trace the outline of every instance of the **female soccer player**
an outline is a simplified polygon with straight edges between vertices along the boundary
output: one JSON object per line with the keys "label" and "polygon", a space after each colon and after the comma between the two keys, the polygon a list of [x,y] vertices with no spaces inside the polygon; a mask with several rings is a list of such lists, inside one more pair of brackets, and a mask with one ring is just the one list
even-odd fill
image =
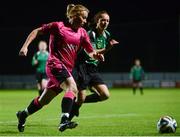
{"label": "female soccer player", "polygon": [[42,94],[43,90],[44,90],[47,83],[47,78],[45,70],[46,63],[48,56],[47,45],[46,41],[41,40],[38,44],[38,50],[34,55],[32,59],[32,66],[34,66],[36,70],[36,76],[37,86],[39,94],[40,95]]}
{"label": "female soccer player", "polygon": [[[75,69],[74,70],[74,74],[76,78],[78,74],[78,78],[76,79],[78,87],[79,92],[78,95],[77,102],[74,103],[73,108],[70,115],[70,119],[72,119],[74,115],[78,116],[79,114],[79,109],[83,102],[85,103],[89,103],[101,101],[105,100],[109,98],[109,91],[106,85],[103,80],[102,80],[98,71],[98,67],[99,61],[88,56],[87,55],[86,51],[82,50],[79,54],[79,57],[78,62]],[[113,47],[114,45],[120,43],[115,40],[111,38],[110,33],[106,30],[109,24],[110,18],[107,12],[105,11],[101,11],[96,14],[94,18],[95,24],[95,28],[92,29],[88,31],[89,36],[94,49],[99,53],[105,53]],[[95,89],[93,93],[87,96],[85,94],[87,87],[90,87],[92,92],[92,86],[94,90]]]}
{"label": "female soccer player", "polygon": [[142,81],[145,77],[145,73],[141,65],[141,63],[139,59],[137,59],[134,61],[134,65],[131,69],[130,74],[130,78],[132,82],[133,92],[134,96],[136,93],[136,88],[139,88],[140,90],[141,95],[143,95],[143,86]]}
{"label": "female soccer player", "polygon": [[85,24],[88,16],[89,10],[82,5],[76,5],[70,4],[67,8],[67,13],[68,23],[60,22],[53,22],[48,24],[44,24],[43,26],[33,30],[28,36],[26,40],[19,53],[20,56],[26,56],[28,51],[28,47],[31,42],[39,35],[37,34],[43,33],[50,34],[49,45],[49,54],[46,66],[46,72],[49,79],[46,87],[41,96],[34,98],[27,108],[22,111],[18,111],[16,114],[18,119],[18,129],[21,133],[24,131],[25,123],[27,117],[41,109],[45,105],[46,105],[64,89],[67,90],[66,91],[62,100],[61,107],[62,108],[61,121],[59,127],[59,131],[63,131],[68,128],[73,128],[77,126],[77,123],[68,120],[69,114],[71,110],[73,102],[77,92],[77,87],[75,82],[71,74],[71,72],[75,62],[77,54],[80,48],[84,48],[89,54],[89,56],[103,61],[105,57],[101,54],[96,53],[93,49],[88,36],[85,29],[81,28]]}

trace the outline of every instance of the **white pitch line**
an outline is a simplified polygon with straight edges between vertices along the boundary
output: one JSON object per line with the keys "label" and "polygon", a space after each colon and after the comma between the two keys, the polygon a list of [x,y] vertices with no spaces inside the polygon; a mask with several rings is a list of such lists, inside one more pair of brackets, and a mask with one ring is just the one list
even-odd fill
{"label": "white pitch line", "polygon": [[[125,114],[112,114],[100,115],[96,115],[82,116],[78,117],[78,119],[92,119],[96,118],[100,119],[109,118],[113,118],[118,117],[116,118],[121,117],[129,117],[140,116],[138,114],[132,113],[125,113],[127,114],[123,113]],[[17,123],[17,120],[14,120],[10,121],[0,121],[0,124],[8,124]],[[43,118],[43,121],[51,121],[52,121],[60,119],[58,118],[51,118],[44,120]],[[42,121],[42,120],[28,120],[31,121]]]}
{"label": "white pitch line", "polygon": [[102,119],[107,118],[120,117],[125,117],[138,116],[138,114],[132,113],[128,113],[126,114],[112,114],[102,115],[98,115],[86,116],[82,117],[84,116],[80,117],[78,118],[80,119],[87,119],[100,118]]}
{"label": "white pitch line", "polygon": [[[105,137],[103,136],[53,136],[49,135],[51,136],[19,136],[22,137]],[[106,136],[109,137],[175,137],[173,136]],[[18,136],[0,136],[1,137],[20,137]],[[180,136],[174,136],[176,137],[180,137]]]}

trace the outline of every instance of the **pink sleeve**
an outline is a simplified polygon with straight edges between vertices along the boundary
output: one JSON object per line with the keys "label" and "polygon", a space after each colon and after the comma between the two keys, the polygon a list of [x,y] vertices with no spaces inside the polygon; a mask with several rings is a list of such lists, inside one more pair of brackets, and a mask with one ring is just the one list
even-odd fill
{"label": "pink sleeve", "polygon": [[58,29],[57,30],[58,26],[58,22],[53,22],[48,24],[44,24],[43,23],[42,28],[43,33],[50,33],[48,34],[52,33],[56,33]]}
{"label": "pink sleeve", "polygon": [[90,39],[86,31],[85,30],[81,30],[83,31],[82,42],[81,44],[83,47],[88,53],[93,52],[93,48],[91,43],[90,40]]}

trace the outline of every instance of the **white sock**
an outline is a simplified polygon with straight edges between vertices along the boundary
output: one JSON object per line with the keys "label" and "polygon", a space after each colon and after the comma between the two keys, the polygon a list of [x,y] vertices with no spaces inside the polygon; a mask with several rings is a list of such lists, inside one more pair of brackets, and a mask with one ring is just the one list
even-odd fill
{"label": "white sock", "polygon": [[69,113],[63,113],[62,112],[61,117],[66,116],[68,119],[69,117]]}

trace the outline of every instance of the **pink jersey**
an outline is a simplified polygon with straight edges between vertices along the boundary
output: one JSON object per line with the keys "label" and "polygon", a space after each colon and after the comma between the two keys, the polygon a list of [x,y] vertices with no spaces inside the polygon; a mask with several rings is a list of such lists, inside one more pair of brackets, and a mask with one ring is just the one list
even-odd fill
{"label": "pink jersey", "polygon": [[50,34],[49,45],[49,57],[47,61],[48,68],[49,67],[56,67],[58,68],[63,66],[70,72],[71,72],[74,66],[76,58],[77,58],[77,53],[80,49],[82,47],[89,53],[93,51],[93,48],[90,42],[90,40],[88,34],[87,34],[85,29],[81,28],[79,28],[76,32],[68,26],[67,25],[65,26],[63,22],[51,22],[53,23],[43,25],[42,28],[43,32],[48,33]]}

